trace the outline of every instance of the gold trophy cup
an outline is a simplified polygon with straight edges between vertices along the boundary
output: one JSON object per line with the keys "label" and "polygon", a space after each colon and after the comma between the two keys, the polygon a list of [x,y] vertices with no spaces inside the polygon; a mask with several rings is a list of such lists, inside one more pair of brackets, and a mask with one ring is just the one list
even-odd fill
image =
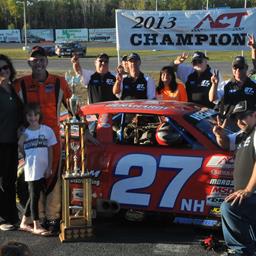
{"label": "gold trophy cup", "polygon": [[[75,89],[76,79],[71,76],[69,71],[69,73],[65,75],[66,80],[71,84],[72,88],[73,94],[70,100],[70,108],[74,118],[64,121],[65,151],[66,158],[65,163],[65,172],[62,176],[62,191],[63,195],[62,210],[62,220],[60,229],[61,231],[59,237],[62,242],[74,242],[85,241],[93,235],[92,220],[92,199],[91,178],[89,173],[85,167],[85,131],[87,126],[82,117],[79,121],[75,116],[78,109],[78,98],[74,95]],[[70,185],[70,183],[75,180],[82,184],[82,205],[75,205],[71,204],[71,197],[72,195]],[[77,134],[73,134],[75,130]]]}

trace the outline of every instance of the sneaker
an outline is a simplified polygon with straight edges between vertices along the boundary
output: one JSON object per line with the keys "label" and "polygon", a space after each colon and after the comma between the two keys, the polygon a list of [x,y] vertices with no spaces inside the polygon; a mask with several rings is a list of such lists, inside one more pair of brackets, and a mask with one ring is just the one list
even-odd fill
{"label": "sneaker", "polygon": [[53,234],[57,234],[55,235],[59,234],[60,230],[60,219],[55,219],[53,220],[48,220],[48,230]]}
{"label": "sneaker", "polygon": [[8,223],[4,223],[0,225],[0,230],[5,231],[11,231],[16,229],[15,225]]}

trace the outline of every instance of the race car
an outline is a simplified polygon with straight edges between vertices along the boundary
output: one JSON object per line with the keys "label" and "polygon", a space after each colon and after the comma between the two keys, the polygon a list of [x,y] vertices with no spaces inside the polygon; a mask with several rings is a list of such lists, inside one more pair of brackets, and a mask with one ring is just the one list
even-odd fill
{"label": "race car", "polygon": [[[233,192],[233,181],[232,177],[234,160],[232,153],[222,150],[217,144],[212,129],[215,123],[217,112],[213,110],[190,103],[150,100],[132,100],[128,101],[114,101],[92,104],[81,107],[82,115],[86,121],[91,134],[99,141],[100,145],[86,143],[86,168],[93,179],[92,188],[93,206],[98,213],[116,213],[120,211],[126,212],[128,218],[139,218],[147,214],[163,214],[176,223],[191,224],[213,227],[220,226],[220,204],[229,193]],[[73,180],[71,184],[70,191],[71,198],[70,205],[82,205],[82,189],[79,181]],[[75,124],[74,123],[72,137],[75,143],[79,141]],[[66,114],[61,116],[61,122],[70,117]],[[75,155],[79,160],[78,150]],[[62,133],[64,138],[64,130],[62,125]],[[227,134],[232,132],[226,129]]]}

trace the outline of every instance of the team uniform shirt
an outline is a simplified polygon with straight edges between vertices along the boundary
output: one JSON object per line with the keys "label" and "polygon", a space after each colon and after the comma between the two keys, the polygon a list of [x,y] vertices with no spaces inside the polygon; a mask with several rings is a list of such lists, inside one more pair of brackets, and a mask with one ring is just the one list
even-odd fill
{"label": "team uniform shirt", "polygon": [[121,83],[121,91],[119,95],[118,93],[118,97],[123,100],[126,99],[154,99],[155,97],[155,83],[153,79],[148,76],[146,76],[141,72],[140,71],[138,78],[135,80],[131,77],[129,75],[125,77]]}
{"label": "team uniform shirt", "polygon": [[251,132],[248,134],[243,133],[239,133],[236,137],[236,144],[237,146],[235,154],[234,173],[233,172],[234,181],[234,185],[235,191],[239,190],[240,189],[245,189],[252,175],[254,166],[256,161],[256,130],[254,127]]}
{"label": "team uniform shirt", "polygon": [[47,167],[48,167],[48,148],[56,144],[57,142],[55,135],[52,129],[45,125],[40,125],[40,128],[36,130],[32,130],[27,128],[24,133],[26,137],[24,144],[25,160],[24,170],[25,174],[25,181],[34,181],[43,178]]}
{"label": "team uniform shirt", "polygon": [[159,95],[156,91],[156,98],[159,100],[171,100],[187,102],[188,100],[186,91],[185,86],[181,83],[177,83],[177,88],[175,92],[171,92],[170,89],[166,88],[163,88]]}
{"label": "team uniform shirt", "polygon": [[[198,75],[194,68],[185,64],[181,64],[177,66],[177,77],[185,84],[187,92],[188,100],[207,107],[212,108],[216,105],[215,104],[209,101],[209,92],[212,85],[211,82],[211,77],[213,74],[214,69],[207,65],[207,69],[203,72]],[[219,83],[222,84],[223,80],[221,75],[219,72]]]}
{"label": "team uniform shirt", "polygon": [[86,70],[82,69],[82,81],[84,85],[86,85],[88,92],[88,102],[89,104],[98,102],[107,101],[117,100],[116,96],[113,93],[113,87],[116,80],[115,76],[110,72],[106,73],[107,74],[102,75],[94,71]]}
{"label": "team uniform shirt", "polygon": [[218,97],[222,97],[221,103],[221,107],[220,111],[223,115],[224,116],[228,115],[232,110],[235,105],[244,100],[248,102],[248,104],[255,104],[256,100],[256,84],[248,77],[243,85],[244,86],[239,86],[235,80],[233,79],[229,80],[227,84],[223,87],[223,89],[218,92]]}
{"label": "team uniform shirt", "polygon": [[15,81],[15,89],[18,94],[23,102],[24,103],[39,103],[41,111],[43,116],[42,123],[49,126],[54,130],[57,137],[58,137],[60,128],[59,125],[60,108],[62,103],[66,105],[69,98],[71,97],[72,93],[65,79],[61,77],[54,75],[49,74],[45,82],[41,83],[33,79],[31,75],[23,77]]}

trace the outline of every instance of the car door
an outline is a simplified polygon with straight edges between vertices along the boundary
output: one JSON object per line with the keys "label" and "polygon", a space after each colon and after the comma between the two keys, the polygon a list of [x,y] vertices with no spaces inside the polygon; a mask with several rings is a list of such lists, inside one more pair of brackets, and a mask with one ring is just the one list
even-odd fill
{"label": "car door", "polygon": [[[199,133],[194,127],[182,125],[176,120],[162,116],[152,115],[152,117],[146,116],[146,119],[150,118],[154,123],[145,122],[144,126],[138,118],[138,114],[134,114],[137,119],[137,126],[132,127],[135,118],[130,114],[120,113],[118,118],[114,115],[109,114],[98,117],[100,121],[97,128],[97,135],[102,144],[98,149],[94,145],[90,158],[95,162],[97,167],[101,172],[100,184],[98,188],[98,192],[103,198],[113,200],[118,202],[122,208],[129,208],[157,212],[168,212],[178,214],[199,215],[208,216],[213,208],[219,206],[225,195],[232,188],[232,157],[219,149],[213,147],[206,137]],[[179,143],[171,143],[168,145],[160,145],[157,141],[157,135],[163,122],[169,119],[172,124],[172,132],[179,133]],[[125,124],[130,124],[130,129],[133,134],[129,138],[129,128],[125,127]],[[229,170],[227,177],[223,176],[223,172]],[[228,170],[226,166],[228,161],[231,163]],[[151,130],[153,134],[144,135]],[[143,120],[143,115],[139,118]]]}

